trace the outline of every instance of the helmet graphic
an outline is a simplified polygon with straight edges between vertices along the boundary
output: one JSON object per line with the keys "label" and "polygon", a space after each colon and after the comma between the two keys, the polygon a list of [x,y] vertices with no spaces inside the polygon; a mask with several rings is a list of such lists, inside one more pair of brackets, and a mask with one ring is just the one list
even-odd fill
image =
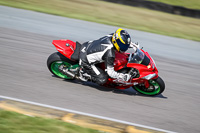
{"label": "helmet graphic", "polygon": [[129,48],[131,41],[131,40],[130,36],[127,31],[120,28],[113,34],[112,38],[112,42],[117,50],[120,52],[124,52]]}

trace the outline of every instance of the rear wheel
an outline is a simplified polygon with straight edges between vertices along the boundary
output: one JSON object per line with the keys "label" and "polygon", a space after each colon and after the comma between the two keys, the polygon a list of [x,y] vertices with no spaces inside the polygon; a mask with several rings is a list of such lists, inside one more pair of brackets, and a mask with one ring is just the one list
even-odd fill
{"label": "rear wheel", "polygon": [[158,95],[162,93],[165,89],[165,84],[163,80],[159,77],[156,79],[149,80],[149,87],[147,88],[143,85],[140,84],[138,85],[133,86],[134,89],[138,92],[145,95],[152,96]]}
{"label": "rear wheel", "polygon": [[67,75],[64,74],[59,71],[59,66],[63,64],[68,68],[72,68],[73,66],[77,64],[77,62],[72,61],[67,58],[58,52],[51,54],[48,59],[47,62],[47,66],[51,73],[58,77],[65,79],[72,79],[72,78],[67,76]]}

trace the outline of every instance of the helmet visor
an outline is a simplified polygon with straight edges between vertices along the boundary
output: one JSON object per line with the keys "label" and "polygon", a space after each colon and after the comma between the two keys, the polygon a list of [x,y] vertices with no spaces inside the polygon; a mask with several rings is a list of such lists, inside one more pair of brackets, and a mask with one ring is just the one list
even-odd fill
{"label": "helmet visor", "polygon": [[130,45],[128,44],[124,44],[120,41],[117,40],[117,44],[118,44],[120,48],[120,52],[124,52],[128,49]]}

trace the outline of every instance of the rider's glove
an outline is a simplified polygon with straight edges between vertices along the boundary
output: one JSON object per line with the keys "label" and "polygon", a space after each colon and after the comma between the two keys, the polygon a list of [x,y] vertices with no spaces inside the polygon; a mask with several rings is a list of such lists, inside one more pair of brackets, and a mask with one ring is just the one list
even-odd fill
{"label": "rider's glove", "polygon": [[131,75],[127,74],[120,73],[118,79],[118,80],[125,81],[129,81],[129,80],[131,77]]}

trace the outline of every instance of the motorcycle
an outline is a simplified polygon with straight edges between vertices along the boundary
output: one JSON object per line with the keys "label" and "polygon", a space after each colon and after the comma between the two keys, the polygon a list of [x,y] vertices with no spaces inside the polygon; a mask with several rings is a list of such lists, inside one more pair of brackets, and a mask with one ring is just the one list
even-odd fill
{"label": "motorcycle", "polygon": [[[119,89],[126,89],[131,87],[138,92],[144,95],[151,96],[153,96],[161,94],[165,89],[165,84],[161,77],[158,76],[158,70],[156,66],[155,62],[151,56],[147,52],[142,49],[137,48],[136,51],[128,53],[121,53],[117,51],[116,51],[115,55],[116,57],[114,63],[114,70],[121,73],[127,73],[131,76],[129,80],[127,81],[123,81],[118,79],[108,78],[108,81],[104,84],[102,86]],[[81,66],[79,64],[79,52],[81,47],[80,43],[69,40],[53,40],[52,44],[55,46],[58,52],[56,52],[50,55],[47,60],[47,66],[50,72],[56,76],[65,79],[82,79],[80,78],[85,76],[81,75],[81,77],[79,72],[81,70]],[[59,69],[59,67],[64,64],[67,69],[67,71],[64,75]],[[105,70],[105,66],[104,63],[101,63],[97,64],[101,69]]]}

